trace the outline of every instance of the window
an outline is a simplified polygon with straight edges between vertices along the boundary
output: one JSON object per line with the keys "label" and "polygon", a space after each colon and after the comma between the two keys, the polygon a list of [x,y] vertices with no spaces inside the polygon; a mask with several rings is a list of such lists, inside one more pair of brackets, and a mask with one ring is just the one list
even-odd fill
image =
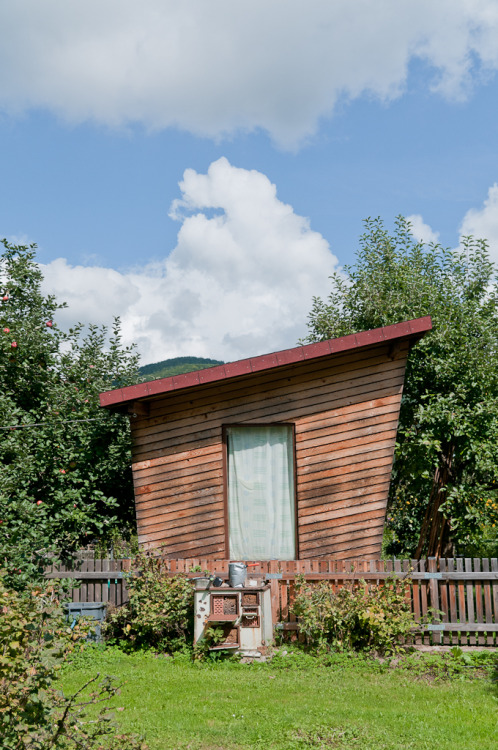
{"label": "window", "polygon": [[229,554],[231,559],[252,560],[278,559],[283,560],[296,559],[295,528],[294,461],[293,427],[288,425],[249,425],[226,427],[228,464],[228,480],[227,484],[228,512]]}

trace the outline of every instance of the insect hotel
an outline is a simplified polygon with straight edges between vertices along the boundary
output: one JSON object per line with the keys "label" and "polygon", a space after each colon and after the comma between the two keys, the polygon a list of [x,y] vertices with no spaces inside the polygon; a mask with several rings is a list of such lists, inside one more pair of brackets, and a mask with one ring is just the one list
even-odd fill
{"label": "insect hotel", "polygon": [[[368,559],[380,556],[382,538],[406,363],[410,347],[432,327],[429,316],[385,327],[106,392],[100,395],[101,406],[130,414],[133,445],[133,473],[139,544],[146,548],[160,548],[161,555],[173,561],[196,558],[208,561],[297,561],[327,558]],[[237,618],[244,616],[239,596]]]}

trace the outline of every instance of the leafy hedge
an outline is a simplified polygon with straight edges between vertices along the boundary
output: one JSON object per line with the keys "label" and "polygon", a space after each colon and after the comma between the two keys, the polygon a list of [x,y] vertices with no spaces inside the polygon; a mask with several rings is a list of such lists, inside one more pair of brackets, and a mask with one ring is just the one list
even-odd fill
{"label": "leafy hedge", "polygon": [[407,585],[394,580],[387,580],[385,585],[379,587],[369,586],[362,580],[349,587],[344,587],[335,592],[331,584],[325,581],[315,584],[308,584],[303,576],[297,576],[296,581],[296,596],[292,609],[293,613],[299,617],[300,632],[304,634],[309,644],[316,647],[327,646],[340,650],[345,650],[389,652],[394,650],[409,633],[415,622],[403,588]]}
{"label": "leafy hedge", "polygon": [[127,582],[129,601],[123,607],[110,607],[103,628],[104,637],[108,640],[116,642],[121,648],[132,650],[142,648],[153,648],[163,652],[172,652],[192,644],[193,628],[193,583],[184,575],[169,576],[161,558],[139,552],[132,564],[134,572],[130,573]]}

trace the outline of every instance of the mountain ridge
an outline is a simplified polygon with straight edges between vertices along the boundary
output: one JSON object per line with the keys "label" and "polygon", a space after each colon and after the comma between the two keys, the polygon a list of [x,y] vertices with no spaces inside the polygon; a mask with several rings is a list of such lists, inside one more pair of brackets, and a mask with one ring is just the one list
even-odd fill
{"label": "mountain ridge", "polygon": [[152,363],[139,367],[139,372],[141,376],[147,380],[150,380],[182,374],[219,365],[225,362],[209,358],[182,356],[167,359],[154,363]]}

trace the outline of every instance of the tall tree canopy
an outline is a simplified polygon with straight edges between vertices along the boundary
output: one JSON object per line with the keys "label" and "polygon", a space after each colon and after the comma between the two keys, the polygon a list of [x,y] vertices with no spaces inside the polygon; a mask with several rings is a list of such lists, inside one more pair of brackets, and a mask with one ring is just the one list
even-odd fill
{"label": "tall tree canopy", "polygon": [[42,274],[35,260],[35,247],[15,246],[3,240],[3,252],[0,258],[0,564],[21,582],[31,576],[54,553],[64,555],[97,536],[109,534],[114,528],[125,532],[133,522],[133,495],[130,464],[128,419],[99,408],[98,396],[100,391],[137,382],[138,359],[134,351],[121,345],[118,320],[108,343],[106,329],[92,326],[84,336],[81,325],[76,325],[66,334],[56,323],[57,311],[62,307],[53,296],[44,296],[41,290]]}
{"label": "tall tree canopy", "polygon": [[316,341],[391,324],[426,315],[432,315],[433,330],[412,348],[408,361],[388,511],[389,553],[437,555],[474,548],[479,550],[486,535],[495,540],[498,521],[498,292],[495,269],[490,260],[485,241],[466,238],[459,250],[450,250],[435,244],[425,245],[415,240],[405,219],[399,216],[391,236],[380,219],[366,221],[366,230],[360,241],[356,265],[344,267],[344,276],[336,273],[332,278],[332,289],[328,300],[315,299],[310,315],[308,341]]}

